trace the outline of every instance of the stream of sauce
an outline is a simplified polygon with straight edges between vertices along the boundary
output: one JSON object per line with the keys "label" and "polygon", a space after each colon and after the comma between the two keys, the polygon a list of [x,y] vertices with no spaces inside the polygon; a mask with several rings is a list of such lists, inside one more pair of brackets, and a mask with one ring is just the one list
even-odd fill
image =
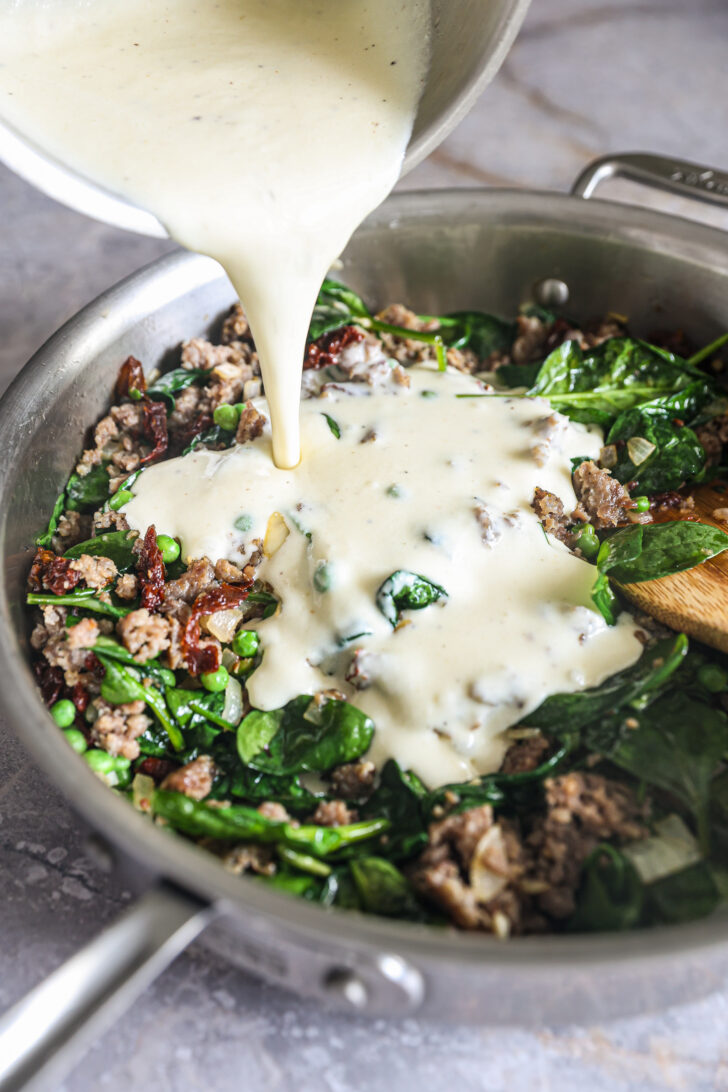
{"label": "stream of sauce", "polygon": [[300,455],[298,412],[301,369],[310,316],[321,282],[359,223],[389,192],[398,178],[425,78],[429,56],[429,0],[115,0],[0,0],[0,115],[60,161],[154,213],[179,243],[220,260],[244,305],[260,357],[273,431],[273,456],[278,466],[295,467]]}
{"label": "stream of sauce", "polygon": [[[470,377],[418,368],[409,372],[411,384],[340,390],[303,402],[299,417],[301,369],[310,316],[321,281],[357,225],[387,195],[399,174],[428,66],[429,0],[0,0],[0,114],[62,162],[156,214],[178,242],[219,259],[243,302],[261,361],[270,425],[259,440],[220,453],[201,451],[151,467],[140,476],[126,510],[131,527],[177,536],[185,557],[243,562],[263,540],[267,549],[258,576],[272,585],[281,604],[278,614],[258,624],[264,658],[247,683],[250,699],[260,709],[274,709],[301,693],[337,688],[374,719],[376,730],[371,756],[378,763],[391,755],[434,786],[498,769],[508,742],[503,732],[554,692],[590,687],[638,658],[641,648],[628,615],[610,630],[589,603],[593,570],[558,542],[547,540],[529,504],[538,484],[574,506],[569,458],[598,452],[600,438],[552,413],[544,401],[456,397],[479,389]],[[377,606],[377,590],[397,570],[413,570],[448,593],[425,609],[406,612],[395,630]]]}
{"label": "stream of sauce", "polygon": [[[508,743],[503,731],[537,707],[548,694],[592,686],[635,660],[642,650],[629,615],[610,629],[590,602],[594,570],[557,541],[547,539],[530,505],[537,484],[559,495],[569,511],[576,505],[571,483],[571,456],[597,454],[602,439],[552,411],[544,400],[458,397],[480,389],[470,376],[418,367],[409,370],[410,387],[390,382],[370,392],[363,384],[342,385],[301,403],[303,458],[296,470],[279,470],[272,463],[270,429],[257,440],[220,452],[194,452],[147,469],[134,484],[135,497],[124,509],[131,526],[143,532],[150,525],[181,540],[185,558],[225,558],[242,563],[263,540],[267,551],[257,576],[271,584],[282,605],[277,615],[256,624],[263,651],[262,663],[248,679],[249,698],[257,709],[278,708],[294,696],[334,688],[371,716],[377,727],[369,757],[379,763],[392,756],[434,786],[498,769]],[[377,606],[377,590],[398,569],[408,569],[443,587],[448,596],[419,611],[405,611],[395,631]]]}

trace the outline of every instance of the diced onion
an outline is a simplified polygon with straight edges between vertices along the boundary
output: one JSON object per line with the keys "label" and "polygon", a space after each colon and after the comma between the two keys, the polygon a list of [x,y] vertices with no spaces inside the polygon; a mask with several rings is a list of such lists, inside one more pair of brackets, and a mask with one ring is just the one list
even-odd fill
{"label": "diced onion", "polygon": [[278,512],[274,512],[269,519],[267,525],[263,543],[263,551],[266,558],[272,557],[283,544],[288,536],[289,529],[282,515]]}
{"label": "diced onion", "polygon": [[237,608],[231,608],[201,617],[201,627],[224,644],[232,641],[238,626],[243,616],[243,612]]}
{"label": "diced onion", "polygon": [[505,842],[500,825],[496,823],[482,836],[477,844],[470,864],[469,875],[470,885],[478,901],[485,904],[489,902],[504,890],[509,881],[509,865]]}
{"label": "diced onion", "polygon": [[635,466],[641,465],[656,449],[656,445],[642,437],[636,436],[630,438],[627,442],[627,451],[630,459]]}
{"label": "diced onion", "polygon": [[240,683],[234,676],[230,676],[225,691],[225,701],[222,712],[222,718],[232,724],[237,726],[242,718],[243,710],[242,689]]}
{"label": "diced onion", "polygon": [[648,884],[679,871],[700,860],[701,856],[697,841],[681,818],[674,813],[655,823],[654,834],[647,838],[631,843],[624,848],[623,852],[631,861],[643,882]]}
{"label": "diced onion", "polygon": [[141,773],[137,773],[132,782],[132,803],[135,809],[149,813],[152,809],[152,803],[154,798],[155,786],[154,780],[150,777]]}
{"label": "diced onion", "polygon": [[599,463],[601,467],[608,469],[616,465],[618,460],[618,457],[616,445],[611,444],[601,448],[599,459]]}

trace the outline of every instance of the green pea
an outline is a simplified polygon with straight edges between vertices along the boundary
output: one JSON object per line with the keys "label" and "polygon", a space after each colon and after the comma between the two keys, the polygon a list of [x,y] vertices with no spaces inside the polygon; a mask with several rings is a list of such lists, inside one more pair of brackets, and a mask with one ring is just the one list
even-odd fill
{"label": "green pea", "polygon": [[650,507],[650,502],[649,497],[645,496],[633,497],[633,509],[641,513],[648,512]]}
{"label": "green pea", "polygon": [[133,494],[130,490],[122,488],[118,490],[114,496],[109,500],[109,508],[115,511],[119,509],[128,502],[133,499]]}
{"label": "green pea", "polygon": [[72,701],[66,699],[62,699],[54,703],[50,710],[52,716],[57,725],[61,728],[67,728],[74,724],[76,713],[76,709]]}
{"label": "green pea", "polygon": [[713,663],[707,663],[699,668],[697,675],[699,682],[708,690],[713,693],[717,693],[722,692],[728,689],[728,673],[717,664]]}
{"label": "green pea", "polygon": [[386,491],[386,495],[393,498],[400,498],[402,495],[402,490],[397,484],[393,484],[388,487]]}
{"label": "green pea", "polygon": [[162,556],[162,560],[166,563],[170,563],[176,561],[180,555],[180,546],[178,542],[169,536],[163,534],[157,536],[156,541]]}
{"label": "green pea", "polygon": [[87,744],[83,733],[77,729],[73,728],[68,728],[64,730],[63,734],[71,747],[78,754],[83,754],[87,749]]}
{"label": "green pea", "polygon": [[588,560],[594,559],[598,553],[600,548],[600,542],[595,530],[591,524],[588,523],[581,526],[574,534],[574,546],[579,548],[583,556]]}
{"label": "green pea", "polygon": [[238,406],[229,404],[224,404],[219,406],[214,410],[213,417],[214,423],[224,430],[231,431],[236,430],[238,425],[241,410]]}
{"label": "green pea", "polygon": [[232,649],[235,654],[242,658],[248,658],[254,656],[257,652],[259,645],[259,634],[254,630],[241,629],[236,633],[232,643]]}
{"label": "green pea", "polygon": [[212,692],[219,692],[225,689],[229,680],[229,673],[222,664],[216,671],[201,674],[200,680],[204,688]]}
{"label": "green pea", "polygon": [[130,760],[122,756],[114,756],[103,750],[99,749],[91,749],[86,751],[83,755],[84,759],[92,770],[103,775],[115,774],[122,775],[128,771],[130,766]]}
{"label": "green pea", "polygon": [[245,532],[251,530],[253,523],[253,519],[251,515],[245,514],[241,514],[234,522],[234,527],[238,530]]}

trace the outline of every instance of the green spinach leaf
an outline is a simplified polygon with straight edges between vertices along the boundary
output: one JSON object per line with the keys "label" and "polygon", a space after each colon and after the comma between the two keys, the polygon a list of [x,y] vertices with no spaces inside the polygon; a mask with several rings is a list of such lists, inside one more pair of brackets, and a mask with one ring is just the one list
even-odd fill
{"label": "green spinach leaf", "polygon": [[363,909],[367,912],[392,917],[416,917],[422,913],[406,878],[390,860],[380,857],[361,857],[350,862],[349,867]]}
{"label": "green spinach leaf", "polygon": [[[254,711],[244,718],[238,730],[238,736],[248,765],[264,772],[279,775],[298,773],[305,770],[323,772],[359,757],[369,748],[375,727],[368,716],[347,702],[332,698],[321,702],[305,694],[291,700],[269,720],[264,720],[265,714]],[[265,747],[262,743],[277,722],[278,728]],[[261,742],[261,749],[253,754],[254,742]],[[254,718],[251,733],[247,723],[250,716]]]}
{"label": "green spinach leaf", "polygon": [[84,555],[109,557],[120,572],[126,572],[133,568],[136,560],[133,551],[133,546],[137,537],[136,533],[126,530],[103,533],[94,538],[75,545],[65,552],[64,557],[69,558],[79,558]]}
{"label": "green spinach leaf", "polygon": [[398,625],[402,610],[419,610],[447,596],[445,589],[419,574],[404,570],[397,570],[382,583],[376,593],[376,605],[394,629]]}
{"label": "green spinach leaf", "polygon": [[147,388],[147,397],[154,401],[166,401],[169,412],[173,412],[175,407],[175,395],[209,374],[205,369],[193,369],[175,368],[157,378],[151,386]]}
{"label": "green spinach leaf", "polygon": [[105,503],[110,495],[110,479],[106,469],[106,463],[92,467],[87,475],[81,476],[74,472],[69,479],[66,488],[66,507],[71,510],[77,510],[83,512],[93,511]]}
{"label": "green spinach leaf", "polygon": [[711,782],[728,747],[728,718],[725,713],[681,691],[673,691],[660,697],[646,709],[634,711],[630,718],[634,725],[622,734],[608,756],[611,761],[637,778],[671,793],[695,817],[701,850],[707,854],[710,847],[710,810]]}
{"label": "green spinach leaf", "polygon": [[427,834],[423,810],[423,803],[427,796],[427,789],[412,771],[403,771],[395,760],[389,759],[382,768],[379,785],[367,802],[358,810],[363,817],[383,816],[391,822],[391,831],[387,845],[388,855],[396,859],[412,857],[427,844]]}
{"label": "green spinach leaf", "polygon": [[592,723],[626,708],[635,709],[642,708],[665,686],[684,660],[688,650],[688,641],[684,633],[658,642],[651,648],[646,649],[635,665],[611,676],[598,686],[578,692],[552,695],[522,721],[523,725],[541,728],[544,733],[560,735],[577,731]]}
{"label": "green spinach leaf", "polygon": [[633,583],[654,580],[690,569],[721,553],[728,548],[728,534],[710,525],[684,521],[674,521],[664,523],[632,526],[618,531],[603,542],[597,560],[597,567],[601,574],[609,571],[610,577],[622,583]]}
{"label": "green spinach leaf", "polygon": [[610,844],[606,843],[597,847],[584,862],[577,898],[576,910],[568,922],[569,931],[585,932],[624,930],[636,926],[640,921],[644,896],[644,888],[637,871],[627,857]]}
{"label": "green spinach leaf", "polygon": [[238,805],[222,808],[193,800],[180,793],[157,789],[154,795],[153,811],[168,821],[174,828],[195,837],[209,837],[224,841],[251,841],[263,843],[279,843],[316,857],[325,857],[344,848],[368,840],[385,832],[388,828],[387,820],[370,820],[338,827],[324,827],[308,824],[294,825],[290,823],[267,819],[254,808]]}
{"label": "green spinach leaf", "polygon": [[583,352],[576,341],[566,341],[555,349],[544,361],[529,395],[547,397],[555,408],[578,421],[598,424],[606,428],[623,411],[653,400],[661,394],[672,394],[698,381],[712,391],[711,381],[700,371],[672,353],[637,339],[626,337],[614,337],[591,349]]}
{"label": "green spinach leaf", "polygon": [[459,311],[439,318],[441,335],[446,346],[461,350],[468,349],[475,353],[481,361],[486,361],[491,354],[508,350],[513,342],[516,332],[516,324],[507,322],[490,314],[476,311]]}

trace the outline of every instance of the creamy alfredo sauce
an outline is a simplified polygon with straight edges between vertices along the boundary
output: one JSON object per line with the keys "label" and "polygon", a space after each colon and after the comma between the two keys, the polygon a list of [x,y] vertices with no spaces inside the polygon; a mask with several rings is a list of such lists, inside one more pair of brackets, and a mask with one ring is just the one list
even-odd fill
{"label": "creamy alfredo sauce", "polygon": [[155,213],[178,242],[221,261],[244,305],[259,351],[273,429],[273,453],[278,466],[291,467],[299,461],[298,401],[301,366],[309,320],[322,279],[360,221],[385,198],[399,175],[428,63],[429,0],[86,0],[0,0],[0,114],[62,162]]}
{"label": "creamy alfredo sauce", "polygon": [[[190,453],[146,470],[134,484],[135,498],[124,508],[131,526],[143,532],[149,525],[181,539],[184,557],[242,560],[264,539],[268,553],[257,574],[272,585],[282,604],[277,615],[256,624],[263,648],[263,661],[247,682],[251,702],[260,709],[278,708],[297,694],[335,687],[373,718],[376,729],[371,757],[379,763],[391,755],[434,785],[498,769],[507,744],[502,733],[552,693],[592,686],[636,659],[642,650],[628,616],[611,629],[589,604],[594,569],[544,534],[530,505],[537,484],[557,494],[573,508],[570,457],[598,453],[599,436],[553,413],[545,400],[455,397],[480,389],[471,377],[419,367],[410,370],[411,387],[397,386],[392,377],[370,392],[361,384],[344,385],[302,403],[302,462],[294,471],[277,469],[270,458],[271,433],[227,451]],[[404,624],[394,631],[374,601],[382,581],[399,568],[413,571],[444,587],[448,598],[402,616]],[[363,690],[347,682],[355,665]],[[339,427],[337,439],[325,414]]]}

